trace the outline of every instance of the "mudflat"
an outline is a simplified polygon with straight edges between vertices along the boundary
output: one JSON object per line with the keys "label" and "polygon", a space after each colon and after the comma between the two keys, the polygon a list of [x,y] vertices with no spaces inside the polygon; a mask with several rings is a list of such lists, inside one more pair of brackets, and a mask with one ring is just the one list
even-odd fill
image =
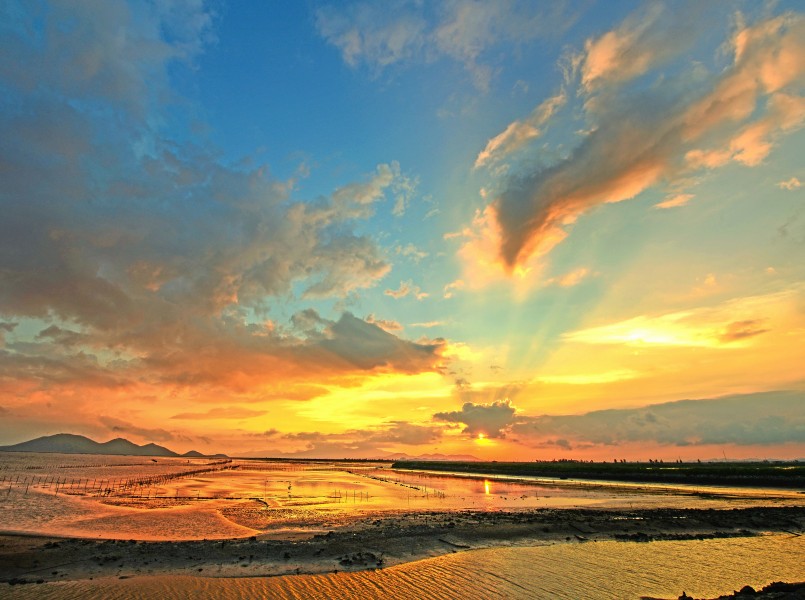
{"label": "mudflat", "polygon": [[464,550],[504,546],[566,543],[581,544],[591,541],[616,540],[640,542],[756,536],[771,532],[801,535],[805,526],[805,507],[756,507],[732,509],[546,509],[507,511],[426,511],[387,513],[364,517],[324,533],[310,534],[294,530],[278,531],[245,538],[183,541],[100,540],[0,533],[0,585],[7,586],[113,577],[118,579],[145,575],[250,577],[379,569],[409,561]]}

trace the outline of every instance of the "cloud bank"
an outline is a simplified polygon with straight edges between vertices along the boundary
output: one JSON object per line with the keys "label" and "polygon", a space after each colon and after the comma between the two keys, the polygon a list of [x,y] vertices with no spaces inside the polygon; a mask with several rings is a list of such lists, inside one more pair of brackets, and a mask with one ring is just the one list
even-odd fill
{"label": "cloud bank", "polygon": [[654,442],[665,445],[680,446],[713,445],[728,444],[758,446],[805,442],[805,419],[801,410],[805,396],[802,391],[780,391],[731,396],[715,399],[685,400],[652,405],[637,409],[618,409],[595,411],[580,415],[528,417],[511,426],[511,435],[526,444],[538,445],[563,439],[567,446],[588,444],[614,446],[637,442]]}
{"label": "cloud bank", "polygon": [[674,401],[637,408],[599,410],[577,415],[553,415],[531,416],[520,411],[508,401],[496,401],[489,404],[466,402],[460,410],[433,414],[433,421],[465,424],[463,432],[471,437],[484,436],[506,440],[531,448],[589,449],[593,447],[622,446],[633,444],[658,444],[662,446],[702,446],[725,445],[748,446],[776,446],[782,444],[800,444],[805,442],[805,418],[801,410],[805,397],[801,389],[736,395],[717,398]]}

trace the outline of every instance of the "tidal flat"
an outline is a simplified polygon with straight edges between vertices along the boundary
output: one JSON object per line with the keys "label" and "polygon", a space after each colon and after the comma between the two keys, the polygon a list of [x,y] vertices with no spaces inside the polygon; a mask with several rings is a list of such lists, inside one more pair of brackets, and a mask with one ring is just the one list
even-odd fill
{"label": "tidal flat", "polygon": [[[736,590],[746,584],[761,586],[778,579],[804,580],[802,531],[805,526],[805,496],[797,489],[626,484],[609,482],[513,479],[391,469],[389,463],[183,459],[3,453],[0,474],[0,581],[3,597],[115,597],[170,597],[164,590],[173,580],[188,590],[236,579],[239,586],[264,585],[263,597],[326,597],[307,594],[283,596],[278,590],[316,583],[309,591],[331,589],[328,597],[373,596],[357,590],[363,585],[386,591],[377,597],[394,597],[390,592],[405,589],[405,577],[424,577],[434,565],[467,574],[474,568],[484,586],[504,585],[506,597],[549,597],[548,573],[556,581],[582,563],[593,571],[600,568],[601,547],[611,557],[606,577],[616,583],[634,571],[634,565],[664,547],[676,555],[644,581],[643,594],[676,594],[680,573],[701,572],[699,594],[713,596],[731,591],[716,571],[725,558],[703,567],[702,557],[742,547],[753,556],[743,561],[747,578],[731,581]],[[534,563],[556,554],[554,569],[522,568],[505,582],[484,568],[490,559],[513,552],[505,561]],[[489,597],[461,592],[457,578],[442,574],[442,580],[420,589],[418,597]],[[135,581],[143,596],[132,595],[128,580]],[[595,597],[621,597],[608,594],[603,587]],[[449,556],[465,556],[452,567]]]}

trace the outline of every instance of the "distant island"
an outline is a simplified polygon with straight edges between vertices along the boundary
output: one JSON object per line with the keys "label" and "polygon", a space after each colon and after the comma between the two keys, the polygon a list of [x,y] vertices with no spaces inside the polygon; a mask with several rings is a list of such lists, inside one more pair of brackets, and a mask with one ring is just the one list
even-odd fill
{"label": "distant island", "polygon": [[117,438],[103,443],[97,442],[85,436],[65,433],[41,437],[17,444],[6,446],[0,446],[0,451],[11,452],[31,452],[77,454],[121,455],[134,456],[199,458],[203,457],[222,458],[227,458],[226,454],[205,455],[194,450],[181,454],[159,445],[152,443],[139,445],[123,438]]}

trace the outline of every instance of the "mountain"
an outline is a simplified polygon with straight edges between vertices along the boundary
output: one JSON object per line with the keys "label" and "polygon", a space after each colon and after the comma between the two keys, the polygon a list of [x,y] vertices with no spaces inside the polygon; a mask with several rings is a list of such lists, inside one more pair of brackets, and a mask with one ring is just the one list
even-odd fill
{"label": "mountain", "polygon": [[191,450],[181,455],[182,457],[191,458],[200,458],[206,456],[195,450]]}
{"label": "mountain", "polygon": [[17,452],[38,452],[76,454],[94,454],[117,455],[175,457],[180,455],[162,446],[151,443],[140,446],[122,438],[117,438],[104,443],[99,443],[84,436],[63,433],[43,437],[9,446],[0,446],[0,451]]}

